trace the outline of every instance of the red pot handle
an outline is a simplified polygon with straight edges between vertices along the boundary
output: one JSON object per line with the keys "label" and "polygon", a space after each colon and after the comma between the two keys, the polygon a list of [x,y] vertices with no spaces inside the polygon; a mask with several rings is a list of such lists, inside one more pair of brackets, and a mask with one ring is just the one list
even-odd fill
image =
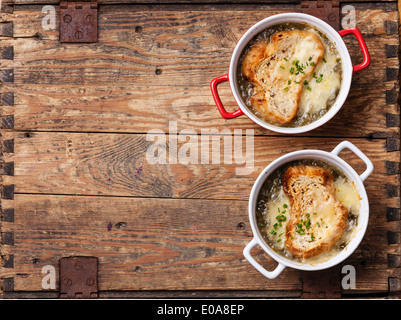
{"label": "red pot handle", "polygon": [[349,34],[353,34],[356,38],[358,42],[362,52],[363,56],[363,61],[362,63],[355,66],[353,66],[353,71],[354,73],[358,71],[362,70],[366,68],[370,65],[370,56],[368,50],[368,49],[362,35],[358,28],[352,27],[354,28],[350,28],[344,29],[339,31],[340,36],[343,37]]}
{"label": "red pot handle", "polygon": [[218,84],[225,81],[229,81],[229,75],[227,74],[216,78],[212,80],[210,84],[213,98],[219,111],[223,118],[227,119],[231,119],[242,115],[244,114],[240,108],[237,110],[231,113],[226,111],[224,107],[218,94],[217,88]]}

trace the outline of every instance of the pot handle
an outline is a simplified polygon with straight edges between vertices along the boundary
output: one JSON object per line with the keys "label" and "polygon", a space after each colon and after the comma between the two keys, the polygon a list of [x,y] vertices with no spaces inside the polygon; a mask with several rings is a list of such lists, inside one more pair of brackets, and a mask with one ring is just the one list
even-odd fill
{"label": "pot handle", "polygon": [[353,144],[348,141],[344,141],[338,145],[333,149],[332,153],[337,156],[342,150],[346,148],[352,151],[365,163],[367,168],[366,169],[360,176],[361,180],[364,181],[372,172],[374,168],[374,167],[370,159],[359,149]]}
{"label": "pot handle", "polygon": [[344,29],[339,31],[340,36],[343,37],[349,34],[353,34],[356,38],[358,42],[362,52],[363,56],[363,62],[360,64],[353,66],[353,71],[354,73],[358,71],[362,70],[366,68],[370,65],[370,56],[368,50],[368,49],[362,35],[358,28],[352,27],[354,28],[350,28]]}
{"label": "pot handle", "polygon": [[272,279],[276,278],[285,268],[285,265],[279,263],[275,270],[274,270],[270,272],[265,269],[252,257],[250,252],[253,247],[257,244],[257,241],[254,237],[251,242],[249,242],[247,246],[244,248],[243,253],[248,262],[267,278]]}
{"label": "pot handle", "polygon": [[218,94],[217,88],[218,84],[225,81],[229,81],[229,75],[227,74],[216,78],[212,80],[210,84],[213,98],[219,111],[223,118],[227,119],[231,119],[242,115],[244,114],[240,108],[237,110],[231,113],[226,111],[224,107]]}

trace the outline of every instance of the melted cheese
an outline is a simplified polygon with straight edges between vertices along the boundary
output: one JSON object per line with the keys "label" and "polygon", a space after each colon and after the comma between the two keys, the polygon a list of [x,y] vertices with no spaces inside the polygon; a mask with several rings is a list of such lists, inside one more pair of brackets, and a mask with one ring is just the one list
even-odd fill
{"label": "melted cheese", "polygon": [[[322,39],[325,49],[324,60],[322,59],[316,66],[314,72],[316,77],[311,76],[307,79],[308,85],[303,87],[303,92],[302,90],[297,116],[300,118],[307,116],[309,114],[317,114],[328,109],[329,105],[335,100],[340,89],[341,83],[341,73],[338,69],[338,65],[339,57],[338,53],[328,46],[326,42]],[[321,75],[323,75],[320,84],[316,81]],[[307,90],[308,86],[311,90]]]}
{"label": "melted cheese", "polygon": [[337,199],[347,208],[349,212],[353,212],[358,213],[360,209],[360,199],[357,191],[356,190],[354,185],[347,179],[343,177],[338,177],[335,182],[335,191]]}
{"label": "melted cheese", "polygon": [[[293,259],[290,254],[286,251],[284,244],[286,238],[285,236],[286,226],[290,217],[289,212],[290,212],[289,199],[285,194],[281,188],[266,204],[266,233],[270,241],[270,246],[281,253],[288,258]],[[312,225],[318,223],[320,224],[320,228],[315,228],[314,237],[323,236],[318,233],[324,233],[335,221],[333,206],[331,202],[335,200],[330,196],[325,202],[313,201],[308,211],[310,211],[310,217]],[[344,177],[340,176],[334,182],[336,199],[343,205],[357,218],[360,208],[360,196],[353,183]],[[303,259],[302,262],[312,264],[320,263],[328,260],[337,255],[340,249],[339,245],[343,243],[348,244],[353,237],[356,231],[356,221],[351,220],[343,236],[339,241],[338,245],[329,252],[325,252],[319,255],[307,259]],[[277,218],[280,214],[286,216],[286,221],[282,222],[280,227]],[[275,234],[271,234],[271,230],[275,230]],[[277,223],[276,228],[272,226]],[[283,208],[285,204],[288,208]]]}
{"label": "melted cheese", "polygon": [[[285,235],[286,225],[289,219],[289,199],[281,188],[280,191],[275,199],[266,203],[266,217],[267,233],[269,237],[274,245],[278,250],[284,250]],[[287,221],[281,222],[281,227],[276,217],[280,215],[284,215]],[[272,234],[270,230],[274,230],[277,234]],[[277,223],[276,229],[272,226]],[[283,208],[285,204],[288,208]],[[282,239],[278,242],[276,241]]]}

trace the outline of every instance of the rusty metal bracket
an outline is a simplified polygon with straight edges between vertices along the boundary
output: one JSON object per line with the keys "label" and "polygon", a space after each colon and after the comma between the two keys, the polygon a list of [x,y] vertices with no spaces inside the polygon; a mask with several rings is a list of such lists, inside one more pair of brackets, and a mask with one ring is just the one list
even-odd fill
{"label": "rusty metal bracket", "polygon": [[310,0],[312,1],[301,1],[301,12],[304,13],[309,14],[321,19],[331,25],[335,30],[340,31],[340,5],[339,0],[314,0],[316,1]]}
{"label": "rusty metal bracket", "polygon": [[82,298],[86,299],[91,298],[98,298],[98,259],[94,257],[69,257],[60,259],[60,287],[60,292],[59,297],[65,299],[78,298]]}
{"label": "rusty metal bracket", "polygon": [[59,40],[63,43],[92,43],[98,41],[98,6],[97,2],[60,2],[60,21]]}

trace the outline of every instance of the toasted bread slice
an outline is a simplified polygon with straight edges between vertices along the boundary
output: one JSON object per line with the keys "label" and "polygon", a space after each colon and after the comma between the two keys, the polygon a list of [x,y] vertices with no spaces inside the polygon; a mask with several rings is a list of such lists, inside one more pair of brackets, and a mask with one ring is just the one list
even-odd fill
{"label": "toasted bread slice", "polygon": [[285,171],[282,177],[283,190],[290,200],[290,217],[286,227],[286,233],[285,248],[295,256],[301,258],[308,258],[324,252],[330,251],[335,244],[342,236],[347,226],[348,210],[336,199],[334,185],[334,179],[331,173],[327,170],[319,166],[307,165],[299,165],[290,167]]}
{"label": "toasted bread slice", "polygon": [[309,75],[313,74],[315,67],[324,55],[324,47],[320,38],[315,32],[304,30],[279,31],[273,35],[268,44],[263,40],[256,42],[249,50],[243,59],[242,70],[243,75],[248,78],[254,87],[254,94],[250,99],[251,103],[261,116],[271,122],[279,124],[286,124],[292,121],[296,115],[298,110],[300,97],[304,86],[306,85],[305,80]]}

